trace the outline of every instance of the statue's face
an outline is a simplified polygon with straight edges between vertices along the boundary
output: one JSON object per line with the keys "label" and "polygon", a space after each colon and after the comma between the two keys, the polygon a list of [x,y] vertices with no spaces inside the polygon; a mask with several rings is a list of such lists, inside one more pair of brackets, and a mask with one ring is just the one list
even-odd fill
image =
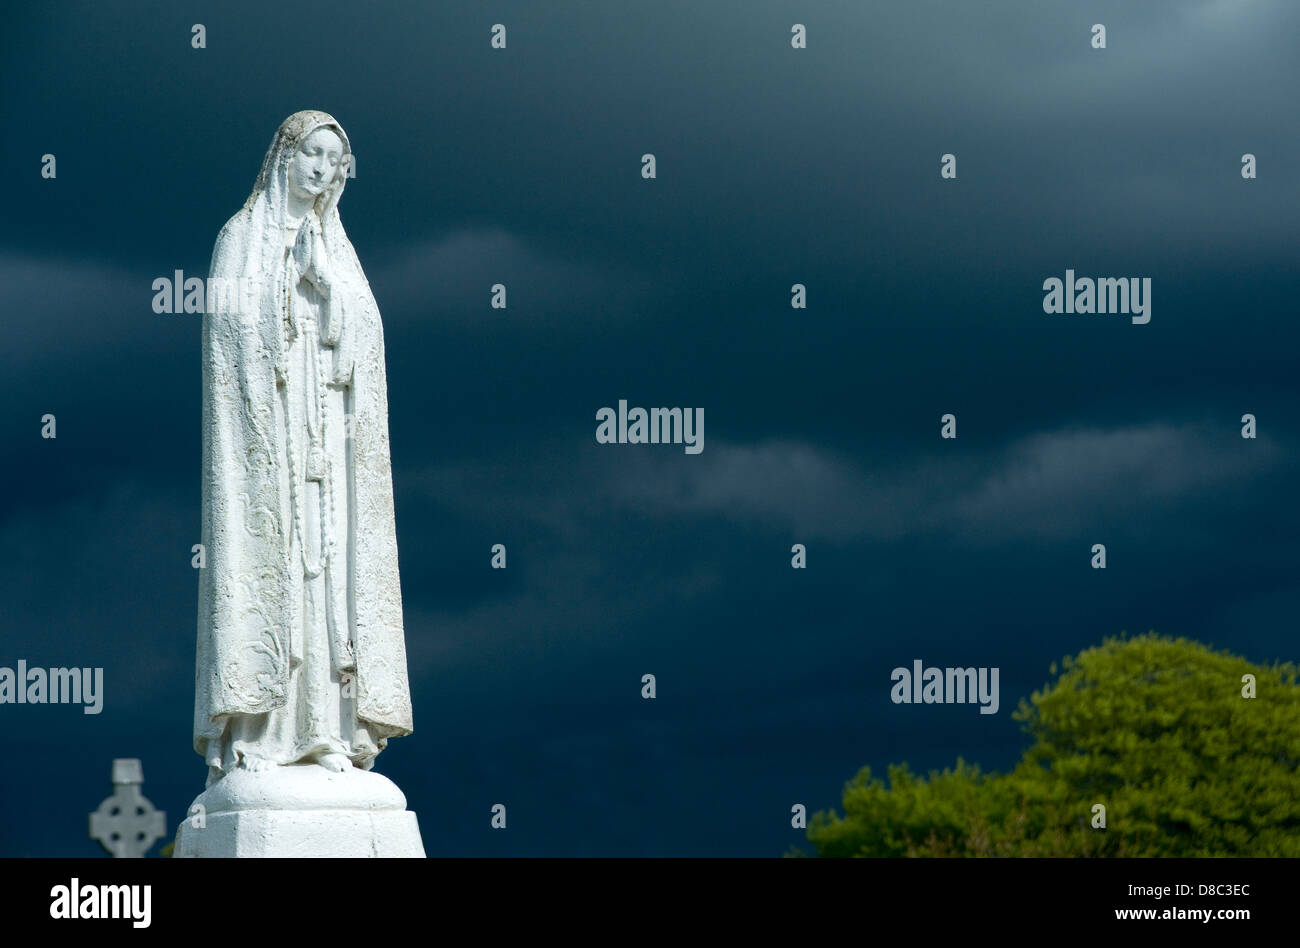
{"label": "statue's face", "polygon": [[333,183],[337,175],[344,150],[340,137],[331,129],[323,127],[315,130],[304,139],[298,151],[291,160],[288,171],[289,186],[298,198],[314,199]]}

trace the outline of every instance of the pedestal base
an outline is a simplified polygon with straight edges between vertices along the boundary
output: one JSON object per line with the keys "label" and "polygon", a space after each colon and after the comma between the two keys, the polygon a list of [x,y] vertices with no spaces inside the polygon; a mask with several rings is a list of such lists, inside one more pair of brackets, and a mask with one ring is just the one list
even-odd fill
{"label": "pedestal base", "polygon": [[291,858],[318,857],[352,858],[425,856],[415,814],[405,809],[406,801],[398,787],[381,775],[352,768],[336,774],[314,764],[302,764],[256,772],[235,769],[195,799],[178,831],[173,856],[180,858],[286,857]]}

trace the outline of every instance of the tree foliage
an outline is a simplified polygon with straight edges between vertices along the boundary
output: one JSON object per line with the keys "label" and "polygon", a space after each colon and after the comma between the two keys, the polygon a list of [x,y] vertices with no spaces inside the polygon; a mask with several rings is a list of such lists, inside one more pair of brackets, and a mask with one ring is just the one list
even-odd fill
{"label": "tree foliage", "polygon": [[[1021,702],[1014,715],[1034,742],[1010,774],[987,774],[959,759],[953,768],[918,778],[905,764],[888,767],[888,786],[864,767],[843,791],[844,816],[819,811],[809,820],[808,837],[821,856],[1300,856],[1300,692],[1295,664],[1257,665],[1192,641],[1149,635],[1109,640],[1063,661],[1057,681]],[[1105,805],[1106,829],[1092,827],[1095,803]],[[1243,675],[1256,676],[1256,698],[1243,697]]]}

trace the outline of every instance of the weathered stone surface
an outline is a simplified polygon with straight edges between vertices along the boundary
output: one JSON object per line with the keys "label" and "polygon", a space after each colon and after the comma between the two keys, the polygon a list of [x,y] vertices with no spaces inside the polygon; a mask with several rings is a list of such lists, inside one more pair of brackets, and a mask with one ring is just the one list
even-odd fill
{"label": "weathered stone surface", "polygon": [[396,785],[381,775],[352,768],[334,773],[314,764],[300,764],[253,772],[238,768],[197,797],[177,835],[174,855],[179,858],[280,857],[421,857],[425,856],[415,814],[406,810],[406,799]]}
{"label": "weathered stone surface", "polygon": [[392,491],[383,331],[375,300],[336,208],[347,180],[352,148],[341,126],[327,113],[305,110],[285,119],[272,141],[251,196],[219,233],[214,250],[202,330],[202,537],[193,744],[209,766],[208,789],[196,802],[208,823],[200,830],[190,817],[178,836],[177,856],[422,855],[418,830],[399,790],[369,769],[389,739],[412,733]]}

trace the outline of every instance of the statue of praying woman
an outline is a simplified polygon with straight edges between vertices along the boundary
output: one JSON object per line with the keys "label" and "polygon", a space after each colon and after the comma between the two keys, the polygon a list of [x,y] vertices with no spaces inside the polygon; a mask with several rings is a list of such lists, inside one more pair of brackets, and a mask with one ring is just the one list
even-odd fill
{"label": "statue of praying woman", "polygon": [[205,565],[200,571],[194,745],[209,766],[209,787],[236,768],[257,771],[293,764],[315,764],[335,773],[354,767],[368,770],[388,739],[412,732],[393,505],[383,333],[375,300],[336,209],[352,158],[348,137],[328,113],[303,110],[283,121],[270,145],[252,193],[217,236],[208,283],[247,288],[247,292],[216,294],[202,325],[202,540]]}

